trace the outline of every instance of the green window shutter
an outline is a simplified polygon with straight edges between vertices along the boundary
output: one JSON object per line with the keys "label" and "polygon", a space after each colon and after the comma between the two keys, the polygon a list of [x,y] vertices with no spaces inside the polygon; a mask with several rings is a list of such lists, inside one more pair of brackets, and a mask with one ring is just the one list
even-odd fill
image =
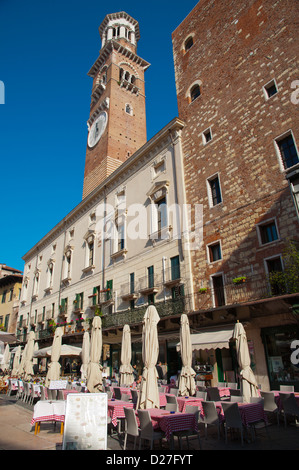
{"label": "green window shutter", "polygon": [[110,300],[112,297],[113,281],[114,280],[110,280],[106,282],[108,283],[106,285],[107,293],[107,300]]}
{"label": "green window shutter", "polygon": [[98,292],[98,287],[94,287],[93,289],[93,293],[94,297],[91,299],[93,299],[92,302],[93,306],[96,306],[97,304],[97,295],[96,295]]}

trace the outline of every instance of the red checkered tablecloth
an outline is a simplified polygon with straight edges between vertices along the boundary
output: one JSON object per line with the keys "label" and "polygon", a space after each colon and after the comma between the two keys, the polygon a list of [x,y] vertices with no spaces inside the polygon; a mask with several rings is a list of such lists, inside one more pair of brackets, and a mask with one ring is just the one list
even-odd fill
{"label": "red checkered tablecloth", "polygon": [[191,428],[196,431],[198,430],[198,425],[196,417],[193,413],[179,413],[181,412],[172,413],[159,409],[149,409],[154,429],[160,428],[165,434],[166,440],[170,440],[171,436],[173,432],[183,431]]}
{"label": "red checkered tablecloth", "polygon": [[[266,413],[264,412],[263,405],[260,403],[246,403],[238,402],[238,405],[242,421],[244,426],[248,426],[252,423],[262,420],[267,421]],[[223,410],[221,408],[220,415],[222,418],[224,422],[225,420]],[[221,406],[221,402],[215,402],[216,404],[217,409],[219,410],[219,406]]]}
{"label": "red checkered tablecloth", "polygon": [[284,393],[288,394],[290,393],[294,393],[295,398],[299,407],[299,393],[297,392],[285,392],[274,390],[270,391],[274,393],[275,400],[279,409],[283,408],[282,407],[282,405],[279,393]]}
{"label": "red checkered tablecloth", "polygon": [[108,400],[108,414],[111,418],[112,425],[115,427],[117,426],[117,419],[121,418],[125,418],[124,409],[125,407],[129,408],[133,408],[134,404],[132,403],[120,400]]}
{"label": "red checkered tablecloth", "polygon": [[204,400],[202,398],[192,397],[177,397],[178,407],[180,412],[185,412],[186,407],[187,405],[200,407],[199,408],[200,412],[202,408],[201,406],[201,402]]}

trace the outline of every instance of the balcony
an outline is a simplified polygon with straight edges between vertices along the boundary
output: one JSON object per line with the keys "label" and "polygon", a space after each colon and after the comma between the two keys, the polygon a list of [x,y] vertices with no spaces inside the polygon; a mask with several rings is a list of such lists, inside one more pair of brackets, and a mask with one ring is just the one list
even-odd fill
{"label": "balcony", "polygon": [[139,291],[141,295],[148,295],[155,294],[159,291],[161,286],[162,286],[162,275],[160,274],[156,274],[152,273],[154,274],[148,274],[148,276],[143,277],[139,279],[138,284],[138,291]]}
{"label": "balcony", "polygon": [[128,282],[128,283],[121,285],[120,292],[120,297],[121,297],[123,301],[129,301],[136,300],[138,297],[138,287],[135,282]]}
{"label": "balcony", "polygon": [[104,289],[100,291],[90,296],[89,295],[90,302],[89,306],[91,307],[89,308],[94,308],[108,306],[114,304],[115,298],[115,293],[110,289]]}

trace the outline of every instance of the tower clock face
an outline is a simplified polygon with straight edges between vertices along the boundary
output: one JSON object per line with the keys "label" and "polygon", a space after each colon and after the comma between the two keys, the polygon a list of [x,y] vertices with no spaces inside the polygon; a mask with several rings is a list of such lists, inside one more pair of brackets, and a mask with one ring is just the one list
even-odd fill
{"label": "tower clock face", "polygon": [[93,123],[89,131],[88,140],[88,145],[91,149],[92,148],[98,143],[104,132],[107,124],[108,118],[108,114],[104,111],[99,114],[99,115]]}

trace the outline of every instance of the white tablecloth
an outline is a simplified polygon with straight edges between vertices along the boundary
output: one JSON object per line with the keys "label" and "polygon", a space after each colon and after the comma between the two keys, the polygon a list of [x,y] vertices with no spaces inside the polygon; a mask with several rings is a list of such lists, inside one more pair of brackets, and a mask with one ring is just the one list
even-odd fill
{"label": "white tablecloth", "polygon": [[57,400],[53,401],[47,400],[39,400],[34,407],[33,417],[31,421],[31,425],[33,425],[37,422],[48,421],[55,421],[64,422],[65,416],[66,402],[63,400]]}

